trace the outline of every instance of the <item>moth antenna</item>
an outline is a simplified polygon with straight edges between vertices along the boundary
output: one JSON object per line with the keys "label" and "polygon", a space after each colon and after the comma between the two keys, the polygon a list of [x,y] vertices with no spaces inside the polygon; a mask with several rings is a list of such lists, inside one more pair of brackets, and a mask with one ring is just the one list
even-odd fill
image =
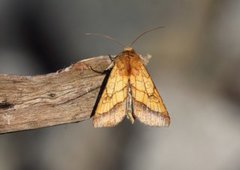
{"label": "moth antenna", "polygon": [[154,28],[153,28],[145,31],[140,34],[132,41],[128,47],[132,47],[133,44],[140,38],[147,33],[152,31],[156,31],[154,30],[165,28],[164,26],[159,26]]}
{"label": "moth antenna", "polygon": [[85,35],[89,35],[87,36],[91,35],[100,37],[110,40],[114,42],[122,47],[124,47],[126,46],[122,44],[122,43],[108,35],[97,33],[85,33]]}

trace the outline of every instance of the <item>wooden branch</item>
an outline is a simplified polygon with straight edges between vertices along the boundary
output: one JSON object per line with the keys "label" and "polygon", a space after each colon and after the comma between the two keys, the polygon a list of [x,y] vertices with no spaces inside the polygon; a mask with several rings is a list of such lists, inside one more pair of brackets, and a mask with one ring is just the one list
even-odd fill
{"label": "wooden branch", "polygon": [[51,126],[68,123],[83,121],[89,119],[96,101],[100,87],[105,76],[94,72],[87,66],[90,66],[97,70],[103,71],[111,63],[107,55],[93,58],[80,61],[66,68],[50,74],[37,76],[18,76],[14,75],[0,74],[0,133],[4,133],[38,128]]}

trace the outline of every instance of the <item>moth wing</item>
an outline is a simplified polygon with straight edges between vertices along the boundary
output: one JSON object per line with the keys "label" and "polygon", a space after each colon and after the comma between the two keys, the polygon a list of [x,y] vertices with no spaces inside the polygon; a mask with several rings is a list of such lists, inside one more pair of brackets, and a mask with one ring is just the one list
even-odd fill
{"label": "moth wing", "polygon": [[121,75],[122,69],[122,64],[120,63],[116,63],[117,59],[115,63],[115,64],[112,69],[105,88],[100,99],[96,109],[95,115],[93,117],[93,123],[94,127],[111,127],[115,126],[122,121],[126,114],[126,101],[127,95],[128,81],[128,77],[125,75]]}
{"label": "moth wing", "polygon": [[140,57],[136,56],[136,57],[132,59],[130,63],[131,65],[130,86],[132,91],[134,116],[140,120],[140,122],[141,122],[147,125],[154,126],[169,126],[170,124],[170,118],[162,99],[159,94],[153,82]]}

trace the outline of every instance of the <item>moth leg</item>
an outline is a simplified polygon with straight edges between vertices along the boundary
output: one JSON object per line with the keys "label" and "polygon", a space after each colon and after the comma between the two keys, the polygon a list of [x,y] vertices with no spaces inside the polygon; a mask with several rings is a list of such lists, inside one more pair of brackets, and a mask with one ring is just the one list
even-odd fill
{"label": "moth leg", "polygon": [[100,71],[93,69],[90,65],[89,67],[91,70],[95,72],[100,74],[104,74],[111,69],[114,65],[114,60],[110,54],[108,55],[111,61],[111,63],[104,71]]}
{"label": "moth leg", "polygon": [[102,71],[99,71],[94,69],[90,66],[88,66],[92,71],[97,73],[100,74],[105,74],[106,70]]}
{"label": "moth leg", "polygon": [[112,62],[111,63],[105,70],[106,71],[111,69],[114,65],[114,61]]}
{"label": "moth leg", "polygon": [[110,70],[114,65],[114,59],[113,58],[110,54],[108,55],[111,61],[111,64],[104,70]]}
{"label": "moth leg", "polygon": [[108,55],[111,61],[114,62],[114,59],[113,58],[110,54]]}

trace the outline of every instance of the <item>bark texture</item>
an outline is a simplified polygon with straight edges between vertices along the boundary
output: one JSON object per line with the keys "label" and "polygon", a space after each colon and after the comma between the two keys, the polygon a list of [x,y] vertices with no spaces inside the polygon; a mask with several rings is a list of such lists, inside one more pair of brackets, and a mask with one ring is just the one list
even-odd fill
{"label": "bark texture", "polygon": [[95,72],[90,69],[89,66],[97,70],[102,71],[107,68],[110,63],[111,62],[107,56],[100,56],[80,61],[64,69],[60,70],[55,73],[51,73],[46,75],[32,76],[23,76],[0,74],[0,133],[4,133],[25,130],[33,129],[57,125],[82,121],[90,118],[102,83],[105,76]]}

